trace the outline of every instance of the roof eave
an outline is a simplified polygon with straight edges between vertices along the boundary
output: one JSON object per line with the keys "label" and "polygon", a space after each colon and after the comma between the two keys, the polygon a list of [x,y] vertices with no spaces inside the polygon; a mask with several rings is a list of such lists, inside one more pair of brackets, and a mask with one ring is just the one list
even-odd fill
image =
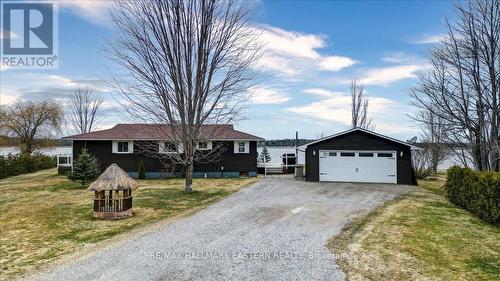
{"label": "roof eave", "polygon": [[421,148],[413,145],[394,138],[380,134],[375,132],[360,128],[353,128],[339,133],[328,136],[315,141],[309,143],[302,146],[303,147],[307,148],[307,146],[329,139],[343,135],[356,131],[360,131],[376,136],[395,142],[409,147],[413,150],[421,150]]}
{"label": "roof eave", "polygon": [[[62,139],[71,140],[93,141],[111,141],[124,140],[131,141],[129,140],[136,141],[154,141],[171,140],[169,139],[162,139],[152,138],[148,139],[126,138],[74,138],[71,136],[67,136],[69,137],[62,137]],[[260,138],[230,138],[226,139],[210,139],[210,141],[263,141],[266,139]]]}

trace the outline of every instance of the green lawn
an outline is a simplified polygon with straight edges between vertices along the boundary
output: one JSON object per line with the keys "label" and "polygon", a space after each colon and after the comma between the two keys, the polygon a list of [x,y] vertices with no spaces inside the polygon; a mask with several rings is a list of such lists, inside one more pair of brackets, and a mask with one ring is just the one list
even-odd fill
{"label": "green lawn", "polygon": [[438,179],[421,181],[418,190],[404,197],[389,203],[371,213],[356,219],[346,227],[342,233],[329,241],[328,246],[334,253],[345,253],[347,258],[338,261],[350,280],[500,280],[500,227],[488,224],[468,212],[453,205],[444,196],[443,186],[445,179],[442,174]]}
{"label": "green lawn", "polygon": [[34,269],[65,254],[71,253],[85,246],[90,246],[121,233],[164,219],[188,214],[212,203],[252,183],[257,182],[257,178],[241,179],[194,179],[194,193],[184,193],[182,179],[159,180],[139,180],[139,189],[133,193],[134,199],[134,218],[115,221],[99,220],[92,218],[93,193],[83,189],[63,176],[58,176],[55,168],[34,173],[0,180],[0,280],[4,280]]}

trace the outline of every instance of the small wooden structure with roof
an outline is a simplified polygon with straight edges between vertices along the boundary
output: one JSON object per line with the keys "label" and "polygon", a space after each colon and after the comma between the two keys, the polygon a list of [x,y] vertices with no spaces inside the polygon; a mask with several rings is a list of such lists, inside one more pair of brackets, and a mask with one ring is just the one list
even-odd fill
{"label": "small wooden structure with roof", "polygon": [[138,188],[138,184],[124,171],[117,164],[111,164],[101,176],[89,186],[88,190],[94,191],[94,217],[104,219],[114,219],[127,218],[132,216],[132,190],[136,190]]}

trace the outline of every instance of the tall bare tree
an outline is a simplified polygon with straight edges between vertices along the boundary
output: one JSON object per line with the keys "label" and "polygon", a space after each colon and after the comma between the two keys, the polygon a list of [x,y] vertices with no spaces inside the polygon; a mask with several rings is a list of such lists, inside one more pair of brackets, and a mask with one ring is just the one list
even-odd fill
{"label": "tall bare tree", "polygon": [[449,155],[451,149],[456,149],[448,145],[446,137],[447,131],[443,119],[428,111],[422,111],[419,116],[421,120],[425,120],[421,124],[421,136],[423,148],[423,151],[419,157],[427,157],[432,173],[436,174],[439,166]]}
{"label": "tall bare tree", "polygon": [[50,100],[46,100],[38,102],[17,100],[13,104],[2,106],[0,110],[0,129],[8,134],[19,138],[20,142],[20,152],[23,154],[30,154],[40,146],[43,142],[38,139],[51,137],[60,130],[63,117],[61,106],[57,103]]}
{"label": "tall bare tree", "polygon": [[414,105],[429,112],[442,119],[446,128],[448,141],[462,147],[467,147],[477,170],[499,170],[500,150],[499,144],[500,106],[500,9],[500,1],[471,1],[457,8],[458,17],[456,23],[447,23],[448,33],[439,46],[432,51],[431,60],[432,67],[420,76],[419,84],[412,93]]}
{"label": "tall bare tree", "polygon": [[92,131],[102,120],[101,115],[100,117],[99,112],[103,104],[104,100],[96,96],[93,92],[92,87],[86,86],[88,87],[79,87],[75,90],[73,95],[70,99],[70,112],[69,116],[74,129],[76,131],[80,134],[88,133]]}
{"label": "tall bare tree", "polygon": [[191,191],[193,168],[195,162],[216,160],[218,154],[227,147],[219,145],[206,152],[196,151],[197,143],[211,139],[223,126],[203,126],[207,124],[220,124],[234,122],[240,114],[248,87],[252,84],[253,75],[251,66],[257,58],[260,48],[256,35],[248,20],[249,10],[244,1],[200,0],[166,0],[162,1],[144,0],[117,0],[114,21],[118,36],[112,45],[111,57],[125,70],[126,79],[115,78],[116,85],[125,98],[127,113],[135,120],[145,123],[166,124],[158,127],[178,148],[176,153],[158,154],[158,145],[151,146],[143,145],[141,150],[171,163],[182,166],[185,171],[185,191]]}
{"label": "tall bare tree", "polygon": [[375,130],[375,125],[373,122],[373,118],[369,117],[368,114],[369,101],[364,92],[364,88],[362,84],[359,80],[354,79],[350,81],[350,87],[352,100],[351,104],[352,126],[354,128],[358,127],[370,130]]}

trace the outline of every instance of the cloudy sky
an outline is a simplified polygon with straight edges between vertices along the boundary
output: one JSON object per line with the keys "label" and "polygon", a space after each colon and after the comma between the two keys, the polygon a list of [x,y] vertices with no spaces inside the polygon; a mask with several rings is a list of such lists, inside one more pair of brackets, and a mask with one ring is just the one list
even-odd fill
{"label": "cloudy sky", "polygon": [[[394,1],[390,2],[370,1],[255,1],[256,13],[253,24],[259,29],[264,46],[263,56],[257,64],[260,75],[258,84],[248,90],[249,100],[244,115],[246,119],[236,124],[237,128],[268,139],[281,138],[293,138],[296,130],[303,138],[315,138],[348,129],[350,124],[350,113],[349,80],[355,77],[362,80],[370,100],[370,111],[376,125],[376,131],[402,139],[408,139],[418,134],[418,130],[407,116],[411,108],[409,104],[409,91],[415,85],[417,73],[426,68],[429,49],[434,47],[444,30],[444,18],[453,19],[453,3],[444,1]],[[104,112],[106,116],[99,128],[109,128],[123,119],[117,106],[116,95],[106,86],[105,79],[116,70],[116,66],[105,55],[106,40],[113,40],[112,26],[109,21],[108,11],[111,1],[62,1],[59,10],[59,68],[55,70],[16,70],[3,68],[0,72],[0,103],[7,104],[20,97],[31,99],[54,98],[64,103],[77,85],[92,85],[100,96],[106,99]]]}

